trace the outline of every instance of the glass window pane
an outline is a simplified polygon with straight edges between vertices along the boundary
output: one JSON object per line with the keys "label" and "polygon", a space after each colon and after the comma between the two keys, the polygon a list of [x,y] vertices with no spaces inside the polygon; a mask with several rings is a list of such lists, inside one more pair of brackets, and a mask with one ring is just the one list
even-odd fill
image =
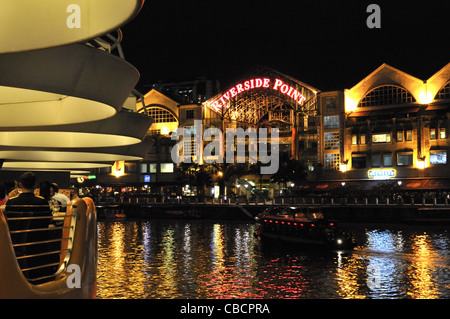
{"label": "glass window pane", "polygon": [[392,165],[392,154],[383,154],[383,166],[386,167],[391,167]]}
{"label": "glass window pane", "polygon": [[335,129],[339,128],[339,115],[335,115],[337,116],[324,116],[324,129]]}
{"label": "glass window pane", "polygon": [[355,168],[366,168],[366,156],[352,156],[352,167]]}
{"label": "glass window pane", "polygon": [[399,153],[398,156],[397,160],[397,164],[400,166],[409,166],[413,164],[413,154],[411,153]]}
{"label": "glass window pane", "polygon": [[372,167],[380,167],[381,163],[381,154],[373,154],[371,155],[372,161]]}
{"label": "glass window pane", "polygon": [[430,153],[430,164],[447,164],[447,152],[445,151],[434,151]]}
{"label": "glass window pane", "polygon": [[436,139],[436,129],[432,128],[430,128],[430,139],[432,140]]}
{"label": "glass window pane", "polygon": [[161,173],[173,173],[174,169],[173,163],[161,163]]}

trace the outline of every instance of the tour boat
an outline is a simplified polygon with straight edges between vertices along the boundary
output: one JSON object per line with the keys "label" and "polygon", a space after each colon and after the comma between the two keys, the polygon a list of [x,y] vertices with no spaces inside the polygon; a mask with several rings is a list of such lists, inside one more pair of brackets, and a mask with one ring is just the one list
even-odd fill
{"label": "tour boat", "polygon": [[334,250],[340,250],[353,249],[356,245],[351,235],[338,229],[335,222],[324,219],[323,214],[318,209],[314,208],[282,207],[274,207],[267,209],[259,215],[255,217],[258,225],[255,235],[260,238],[265,242],[272,243],[280,242],[293,244],[294,246],[304,248],[324,248]]}

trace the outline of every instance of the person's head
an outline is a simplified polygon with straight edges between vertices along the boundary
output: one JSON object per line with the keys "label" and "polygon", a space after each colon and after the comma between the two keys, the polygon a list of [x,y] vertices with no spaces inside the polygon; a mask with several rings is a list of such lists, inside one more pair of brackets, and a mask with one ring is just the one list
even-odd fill
{"label": "person's head", "polygon": [[57,184],[55,183],[51,183],[50,187],[51,193],[52,196],[58,193],[59,189]]}
{"label": "person's head", "polygon": [[30,172],[25,172],[27,173],[23,173],[20,177],[20,182],[19,182],[22,189],[22,191],[33,191],[35,187],[36,183],[36,176],[34,173]]}
{"label": "person's head", "polygon": [[52,197],[51,192],[51,183],[48,181],[44,181],[40,183],[40,193],[39,191],[40,196],[41,196],[48,200]]}

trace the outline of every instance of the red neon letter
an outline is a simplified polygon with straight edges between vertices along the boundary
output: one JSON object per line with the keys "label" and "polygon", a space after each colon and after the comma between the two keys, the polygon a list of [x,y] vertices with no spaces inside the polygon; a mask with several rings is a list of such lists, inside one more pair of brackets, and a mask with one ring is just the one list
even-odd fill
{"label": "red neon letter", "polygon": [[260,78],[256,78],[258,79],[255,79],[255,87],[257,88],[261,87],[263,82],[262,81]]}
{"label": "red neon letter", "polygon": [[263,87],[265,88],[269,88],[270,83],[270,79],[266,78],[264,78],[263,81]]}
{"label": "red neon letter", "polygon": [[237,90],[237,94],[238,94],[244,91],[242,84],[237,84],[236,86]]}
{"label": "red neon letter", "polygon": [[273,88],[274,90],[278,90],[278,87],[282,85],[284,83],[279,79],[275,79],[274,87]]}
{"label": "red neon letter", "polygon": [[245,90],[249,90],[250,88],[250,82],[249,81],[245,81],[244,84],[244,88]]}

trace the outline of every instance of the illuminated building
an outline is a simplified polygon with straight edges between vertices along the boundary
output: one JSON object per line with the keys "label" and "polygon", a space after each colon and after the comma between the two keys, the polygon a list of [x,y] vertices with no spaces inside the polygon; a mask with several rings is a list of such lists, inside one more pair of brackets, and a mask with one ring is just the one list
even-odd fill
{"label": "illuminated building", "polygon": [[342,91],[324,93],[321,97],[322,128],[324,132],[318,137],[322,140],[319,160],[323,165],[322,180],[348,181],[359,181],[360,185],[369,187],[374,184],[366,182],[373,180],[394,180],[399,182],[404,189],[448,189],[450,174],[447,157],[449,149],[449,123],[448,118],[450,102],[450,63],[426,80],[416,78],[387,64],[383,64],[353,87]]}
{"label": "illuminated building", "polygon": [[[224,132],[226,128],[275,127],[279,129],[280,152],[287,152],[293,157],[305,163],[309,170],[306,185],[311,190],[326,190],[345,182],[354,183],[367,188],[373,186],[375,181],[386,180],[395,180],[406,189],[447,189],[450,172],[447,159],[449,126],[448,117],[450,97],[450,63],[425,81],[414,77],[384,63],[352,88],[334,91],[323,92],[289,76],[272,69],[260,67],[201,104],[186,104],[154,89],[145,95],[147,113],[153,115],[155,122],[150,129],[168,137],[160,144],[164,151],[147,157],[148,161],[141,168],[141,175],[152,172],[159,173],[159,177],[150,178],[151,182],[175,180],[163,174],[161,165],[170,161],[170,149],[176,143],[168,138],[177,127],[191,128],[195,119],[202,119],[203,130],[214,126]],[[241,180],[248,186],[274,188],[270,183],[270,176],[247,175]],[[246,151],[250,147],[246,139]],[[200,164],[205,159],[201,155]],[[206,140],[203,146],[211,142]]]}

